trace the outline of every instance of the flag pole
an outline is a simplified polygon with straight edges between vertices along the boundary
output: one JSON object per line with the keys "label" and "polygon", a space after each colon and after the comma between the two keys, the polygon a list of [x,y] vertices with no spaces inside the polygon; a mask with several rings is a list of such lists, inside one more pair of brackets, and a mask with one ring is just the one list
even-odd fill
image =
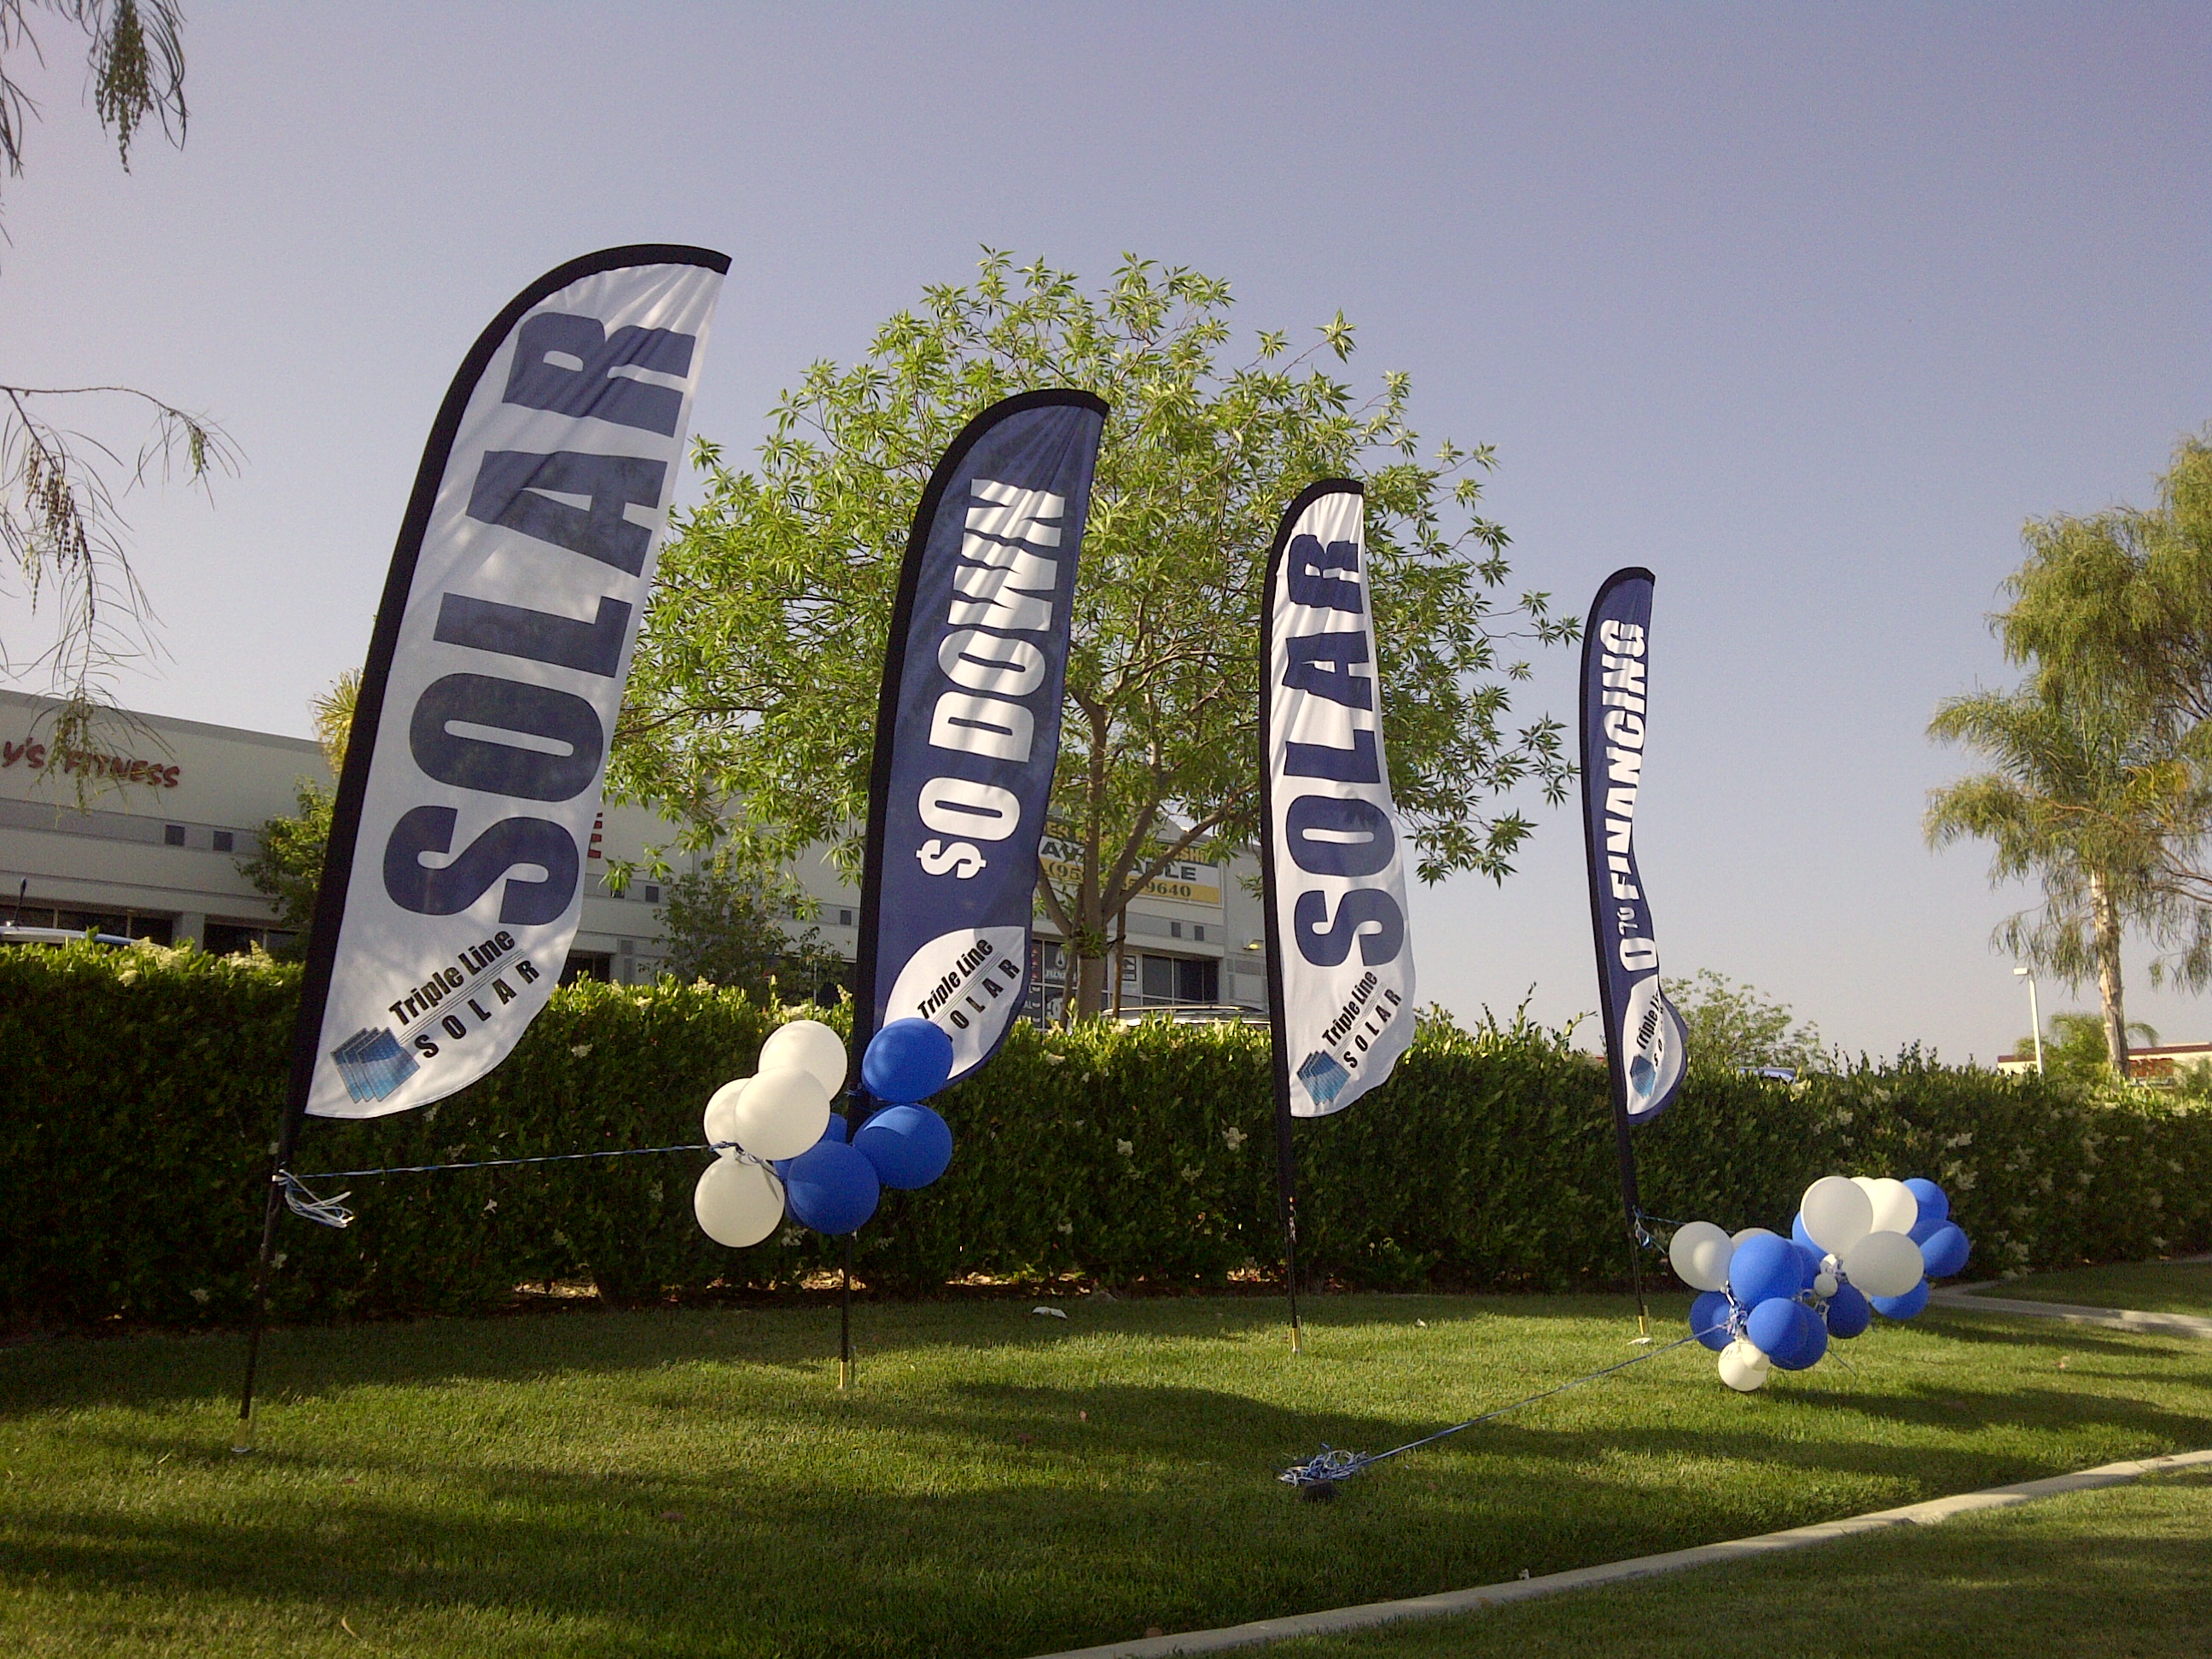
{"label": "flag pole", "polygon": [[[1614,967],[1607,945],[1626,928],[1610,926],[1607,891],[1640,908],[1643,902],[1640,889],[1632,883],[1633,864],[1624,846],[1617,856],[1601,856],[1598,842],[1599,757],[1594,739],[1593,706],[1600,644],[1598,617],[1616,585],[1626,581],[1651,582],[1650,573],[1638,567],[1616,572],[1600,586],[1585,631],[1580,678],[1578,720],[1583,827],[1601,1007],[1607,1066],[1609,1103],[1614,1122],[1619,1172],[1640,1340],[1650,1338],[1650,1316],[1642,1270],[1644,1239],[1627,1094],[1627,1059],[1621,1050],[1626,1034],[1615,994]],[[1639,695],[1632,704],[1638,733],[1643,730],[1644,702]],[[1632,823],[1634,788],[1626,811]],[[1625,918],[1633,914],[1625,903],[1618,914]],[[1607,691],[1608,701],[1618,701],[1618,693]]]}
{"label": "flag pole", "polygon": [[1271,1043],[1271,1076],[1276,1131],[1277,1182],[1290,1326],[1290,1349],[1294,1357],[1303,1352],[1303,1331],[1297,1293],[1296,1170],[1282,944],[1278,920],[1278,878],[1274,842],[1273,715],[1274,593],[1290,531],[1308,491],[1285,512],[1272,546],[1261,586],[1258,678],[1261,790],[1260,811],[1262,904]]}
{"label": "flag pole", "polygon": [[1613,1091],[1616,1136],[1624,1207],[1628,1238],[1632,1289],[1637,1302],[1639,1335],[1648,1338],[1651,1330],[1642,1271],[1643,1228],[1631,1129],[1624,1100],[1620,1097],[1617,1067]]}

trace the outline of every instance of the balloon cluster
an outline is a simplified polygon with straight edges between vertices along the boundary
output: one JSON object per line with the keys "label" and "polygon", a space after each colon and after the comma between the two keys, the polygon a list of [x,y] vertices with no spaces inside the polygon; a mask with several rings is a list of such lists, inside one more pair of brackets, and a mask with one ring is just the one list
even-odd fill
{"label": "balloon cluster", "polygon": [[904,1018],[877,1031],[862,1057],[861,1079],[868,1095],[887,1105],[866,1119],[857,1136],[848,1138],[846,1118],[830,1110],[833,1098],[843,1089],[848,1061],[844,1042],[832,1028],[816,1020],[799,1020],[780,1026],[762,1046],[757,1075],[726,1083],[710,1098],[704,1118],[706,1139],[718,1154],[694,1189],[695,1214],[702,1230],[720,1244],[740,1249],[764,1241],[788,1212],[797,1223],[829,1235],[852,1233],[873,1215],[883,1188],[916,1189],[933,1182],[949,1166],[953,1149],[952,1133],[941,1115],[921,1103],[945,1085],[954,1058],[951,1036],[925,1019]]}
{"label": "balloon cluster", "polygon": [[1972,1248],[1965,1233],[1948,1219],[1948,1198],[1932,1182],[1829,1176],[1814,1182],[1805,1192],[1789,1239],[1759,1227],[1729,1235],[1715,1224],[1695,1220],[1678,1229],[1669,1246],[1670,1261],[1678,1277],[1701,1293],[1692,1305],[1691,1326],[1698,1340],[1718,1353],[1719,1376],[1732,1389],[1747,1393],[1764,1386],[1772,1368],[1807,1370],[1824,1357],[1830,1340],[1861,1335],[1876,1311],[1893,1320],[1909,1320],[1926,1307],[1929,1279],[1955,1274],[1965,1266]]}

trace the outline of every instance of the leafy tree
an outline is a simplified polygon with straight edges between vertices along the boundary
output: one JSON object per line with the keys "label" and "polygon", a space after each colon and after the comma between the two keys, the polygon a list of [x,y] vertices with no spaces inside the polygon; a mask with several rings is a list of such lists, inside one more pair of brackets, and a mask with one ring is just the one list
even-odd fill
{"label": "leafy tree", "polygon": [[[0,545],[33,611],[50,602],[55,623],[32,641],[0,641],[0,673],[14,678],[41,670],[61,700],[48,740],[49,769],[93,741],[96,728],[116,717],[101,682],[120,659],[155,649],[145,596],[130,562],[118,500],[132,487],[181,466],[189,484],[208,487],[216,470],[235,473],[238,459],[228,437],[215,422],[143,391],[122,386],[33,386],[0,382]],[[24,53],[44,64],[33,22],[56,22],[85,37],[92,102],[127,172],[134,135],[150,119],[181,147],[186,126],[180,13],[172,0],[0,0],[0,165],[9,178],[21,175],[26,131],[40,110],[19,78]],[[118,405],[151,416],[133,463],[60,412]],[[78,774],[81,799],[91,775]]]}
{"label": "leafy tree", "polygon": [[2127,924],[2136,921],[2165,943],[2191,925],[2160,892],[2150,874],[2161,857],[2164,827],[2203,784],[2133,701],[2082,696],[2033,676],[2016,692],[1980,692],[1945,701],[1929,727],[1932,737],[1971,746],[1996,762],[1997,769],[1931,792],[1924,825],[1930,844],[1938,848],[1970,836],[1992,842],[1991,885],[2030,877],[2039,878],[2045,899],[2041,908],[2010,916],[1993,933],[1993,944],[2019,958],[2048,968],[2075,987],[2094,975],[2102,1000],[2109,1062],[2123,1077],[2127,1072],[2122,942]]}
{"label": "leafy tree", "polygon": [[[2101,1014],[2070,1011],[2053,1015],[2043,1039],[2042,1049],[2045,1072],[2088,1084],[2111,1080],[2112,1070],[2106,1027]],[[2154,1046],[2160,1041],[2157,1030],[2142,1022],[2129,1022],[2127,1035],[2134,1042]],[[2018,1039],[2012,1052],[2015,1057],[2033,1057],[2036,1050],[2035,1037],[2032,1034]]]}
{"label": "leafy tree", "polygon": [[1708,969],[1700,969],[1686,985],[1669,985],[1668,994],[1687,1029],[1687,1052],[1692,1063],[1734,1069],[1757,1066],[1787,1066],[1802,1072],[1826,1069],[1826,1047],[1817,1028],[1808,1022],[1794,1024],[1790,1006],[1771,1000],[1753,988]]}
{"label": "leafy tree", "polygon": [[257,890],[272,900],[276,913],[275,926],[293,934],[292,940],[275,953],[295,960],[305,955],[332,821],[335,793],[304,777],[295,782],[296,815],[264,820],[257,831],[259,848],[252,858],[239,860],[238,867]]}
{"label": "leafy tree", "polygon": [[2212,767],[2212,430],[2179,441],[2152,510],[2122,507],[2084,519],[2062,514],[2026,526],[2029,557],[2008,584],[2014,603],[1995,620],[2006,650],[2015,661],[2035,662],[2043,682],[2076,696],[2112,700],[2132,708],[2148,731],[2171,745],[2176,776],[2158,797],[2154,842],[2141,876],[2163,910],[2174,954],[2153,966],[2154,981],[2167,973],[2199,988],[2212,979],[2212,792],[2203,787]]}
{"label": "leafy tree", "polygon": [[94,109],[104,129],[113,132],[122,164],[128,171],[131,143],[137,129],[149,118],[155,119],[175,143],[182,144],[188,117],[183,88],[185,67],[179,34],[183,15],[172,0],[0,0],[0,162],[11,178],[22,173],[22,146],[28,121],[39,114],[37,105],[9,71],[25,50],[42,64],[45,59],[32,27],[33,15],[42,13],[80,31],[88,41],[88,70]]}
{"label": "leafy tree", "polygon": [[820,939],[818,929],[809,927],[796,940],[787,937],[781,922],[802,897],[791,884],[712,866],[674,878],[665,887],[662,916],[669,952],[666,970],[684,981],[702,979],[763,998],[780,994],[830,1000],[847,980],[850,966]]}
{"label": "leafy tree", "polygon": [[1993,842],[1992,882],[2040,876],[2046,903],[2007,920],[1994,942],[2079,984],[2094,973],[2100,983],[2108,1062],[2123,1077],[2128,1070],[2121,947],[2126,927],[2138,924],[2162,953],[2150,967],[2154,984],[2169,976],[2196,988],[2212,981],[2212,440],[2195,435],[2179,443],[2153,510],[2122,507],[2086,518],[2061,514],[2027,524],[2027,557],[2008,583],[2013,603],[1991,620],[2009,658],[2032,670],[2019,690],[1953,698],[1940,708],[1930,734],[1976,747],[1998,762],[2000,769],[1932,793],[1926,825],[1933,845],[1970,836]]}
{"label": "leafy tree", "polygon": [[[296,957],[305,954],[332,823],[336,791],[311,778],[296,780],[297,815],[266,820],[257,831],[259,849],[253,857],[239,861],[239,868],[254,886],[275,902],[278,927],[292,933],[294,940],[277,954]],[[319,744],[333,776],[342,769],[360,684],[359,671],[349,670],[311,704]]]}
{"label": "leafy tree", "polygon": [[780,403],[755,471],[732,467],[712,442],[697,446],[708,494],[665,550],[617,738],[614,787],[684,811],[692,847],[731,832],[738,855],[763,862],[818,841],[848,875],[860,864],[875,706],[899,563],[926,478],[959,426],[994,400],[1024,389],[1061,384],[1094,391],[1110,404],[1079,575],[1053,831],[1080,850],[1070,879],[1038,878],[1037,901],[1079,957],[1077,1008],[1098,1012],[1114,923],[1148,881],[1198,847],[1249,847],[1257,833],[1259,617],[1265,562],[1279,514],[1299,487],[1324,476],[1362,476],[1367,484],[1370,573],[1391,778],[1428,881],[1468,868],[1503,878],[1532,823],[1495,798],[1527,781],[1556,804],[1571,775],[1555,720],[1511,726],[1509,683],[1528,674],[1510,642],[1572,641],[1578,624],[1550,615],[1545,593],[1505,596],[1507,536],[1475,511],[1492,452],[1443,443],[1425,461],[1407,419],[1410,378],[1393,373],[1364,398],[1323,367],[1352,356],[1354,330],[1339,313],[1300,354],[1285,332],[1261,332],[1248,356],[1231,362],[1227,283],[1127,256],[1102,294],[1087,295],[1068,274],[988,252],[972,287],[931,287],[921,306],[890,317],[856,366],[817,362]]}

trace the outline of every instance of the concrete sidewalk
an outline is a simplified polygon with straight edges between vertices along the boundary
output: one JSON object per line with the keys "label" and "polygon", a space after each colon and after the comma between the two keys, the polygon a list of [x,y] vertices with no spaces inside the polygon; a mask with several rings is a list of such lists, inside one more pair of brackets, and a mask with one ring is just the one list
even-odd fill
{"label": "concrete sidewalk", "polygon": [[1975,1510],[2006,1507],[2059,1494],[2127,1483],[2150,1474],[2212,1466],[2212,1449],[2118,1463],[1748,1538],[1469,1589],[1264,1620],[1220,1629],[1134,1639],[1038,1656],[1042,1659],[1173,1659],[1174,1656],[1212,1653],[1302,1637],[1333,1634],[1410,1620],[1453,1615],[1626,1580],[1740,1560],[1899,1525],[1929,1525]]}
{"label": "concrete sidewalk", "polygon": [[[2212,1317],[2134,1310],[2002,1297],[1978,1293],[1984,1285],[1966,1285],[1932,1290],[1929,1305],[1956,1310],[1978,1310],[2008,1316],[2051,1319],[2069,1322],[2148,1334],[2178,1334],[2212,1340]],[[1985,1281],[1986,1287],[1995,1288],[2002,1281]]]}

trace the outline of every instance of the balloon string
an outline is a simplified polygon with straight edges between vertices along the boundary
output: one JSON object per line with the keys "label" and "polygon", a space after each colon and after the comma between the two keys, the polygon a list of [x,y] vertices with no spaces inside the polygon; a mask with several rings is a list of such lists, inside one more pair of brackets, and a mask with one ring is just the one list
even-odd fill
{"label": "balloon string", "polygon": [[[351,1195],[349,1190],[325,1200],[307,1188],[307,1182],[359,1179],[403,1174],[441,1172],[710,1150],[719,1152],[731,1149],[728,1143],[696,1143],[672,1146],[405,1166],[396,1166],[315,1173],[303,1177],[286,1168],[276,1169],[272,1178],[281,1189],[287,1206],[297,1216],[323,1226],[343,1230],[356,1218],[341,1201]],[[739,1150],[737,1156],[745,1162],[761,1162]]]}
{"label": "balloon string", "polygon": [[1279,1473],[1279,1480],[1298,1487],[1340,1480],[1364,1471],[1385,1460],[1425,1447],[1577,1386],[1641,1364],[1729,1328],[1725,1322],[1691,1334],[1666,1346],[1562,1382],[1538,1393],[1381,1453],[1364,1455],[1323,1446],[1320,1454],[1306,1463],[1293,1465]]}
{"label": "balloon string", "polygon": [[304,1176],[291,1176],[289,1171],[280,1172],[280,1179],[287,1177],[299,1181],[353,1179],[400,1174],[438,1172],[514,1166],[564,1161],[574,1161],[720,1149],[728,1144],[703,1142],[647,1147],[408,1166],[398,1166],[318,1173]]}

